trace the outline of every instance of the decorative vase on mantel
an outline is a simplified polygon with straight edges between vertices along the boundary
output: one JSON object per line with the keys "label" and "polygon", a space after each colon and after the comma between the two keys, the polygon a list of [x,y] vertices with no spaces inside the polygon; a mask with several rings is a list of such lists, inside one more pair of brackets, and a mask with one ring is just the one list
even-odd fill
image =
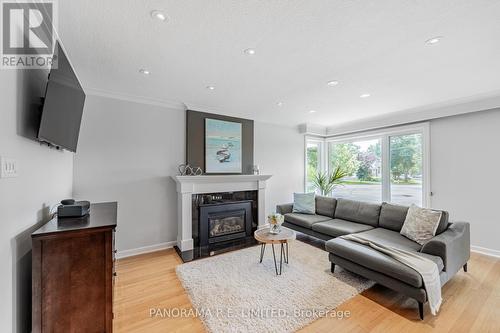
{"label": "decorative vase on mantel", "polygon": [[277,213],[273,213],[268,216],[268,222],[270,226],[270,231],[268,231],[272,234],[279,234],[281,230],[281,225],[283,224],[284,220],[284,216],[281,214]]}

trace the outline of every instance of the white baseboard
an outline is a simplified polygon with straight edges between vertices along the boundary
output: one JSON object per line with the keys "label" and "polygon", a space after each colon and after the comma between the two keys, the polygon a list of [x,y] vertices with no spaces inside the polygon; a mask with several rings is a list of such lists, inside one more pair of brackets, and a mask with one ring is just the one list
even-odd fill
{"label": "white baseboard", "polygon": [[500,251],[498,250],[491,249],[478,246],[471,246],[471,251],[474,252],[486,255],[500,258]]}
{"label": "white baseboard", "polygon": [[119,251],[117,252],[116,257],[118,259],[124,258],[141,254],[143,254],[157,251],[171,248],[175,245],[177,245],[177,241],[169,241],[171,242],[166,242],[138,248]]}
{"label": "white baseboard", "polygon": [[[177,241],[169,241],[171,242],[166,242],[148,246],[132,249],[120,251],[117,252],[116,258],[119,259],[128,257],[157,251],[171,248],[176,245],[177,245]],[[496,250],[482,247],[478,246],[471,246],[471,251],[474,252],[486,255],[500,258],[500,250]]]}

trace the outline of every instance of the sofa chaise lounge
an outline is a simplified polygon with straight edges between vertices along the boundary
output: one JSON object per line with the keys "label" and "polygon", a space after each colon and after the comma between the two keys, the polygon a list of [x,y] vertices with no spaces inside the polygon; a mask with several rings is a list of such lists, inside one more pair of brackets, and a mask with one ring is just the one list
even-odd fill
{"label": "sofa chaise lounge", "polygon": [[337,237],[354,233],[360,234],[372,241],[417,253],[435,262],[440,272],[440,278],[442,287],[448,281],[462,268],[467,272],[467,262],[470,257],[470,228],[469,223],[461,222],[449,223],[448,218],[449,214],[444,210],[435,236],[422,246],[400,234],[409,207],[386,203],[376,204],[344,199],[316,196],[316,214],[293,213],[293,204],[283,204],[277,206],[277,212],[283,214],[285,218],[284,226],[326,241],[325,247],[329,254],[332,274],[337,265],[417,300],[419,307],[420,318],[423,319],[423,306],[427,299],[421,275],[416,271],[390,257],[362,244]]}

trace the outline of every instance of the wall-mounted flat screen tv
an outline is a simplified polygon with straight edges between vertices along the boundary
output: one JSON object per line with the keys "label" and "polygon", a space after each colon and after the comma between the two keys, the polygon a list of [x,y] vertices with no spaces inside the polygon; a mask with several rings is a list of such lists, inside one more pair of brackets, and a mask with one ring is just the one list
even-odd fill
{"label": "wall-mounted flat screen tv", "polygon": [[38,136],[39,140],[60,148],[75,152],[77,147],[81,121],[86,96],[78,79],[67,57],[59,43],[57,43],[56,48],[57,66],[51,69],[46,89]]}

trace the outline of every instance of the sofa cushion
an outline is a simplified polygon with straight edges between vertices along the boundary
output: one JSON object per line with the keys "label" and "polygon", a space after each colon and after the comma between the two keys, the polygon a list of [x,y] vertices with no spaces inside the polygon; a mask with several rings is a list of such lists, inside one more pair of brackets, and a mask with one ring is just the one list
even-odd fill
{"label": "sofa cushion", "polygon": [[377,226],[384,228],[395,231],[400,232],[406,218],[407,212],[409,208],[408,206],[397,205],[383,202],[381,208],[379,220],[379,225]]}
{"label": "sofa cushion", "polygon": [[[418,272],[383,253],[377,251],[368,246],[340,238],[336,238],[326,242],[325,246],[327,250],[336,256],[340,257],[372,270],[391,277],[420,289],[423,285],[421,276]],[[427,258],[435,262],[438,266],[440,272],[443,268],[443,262],[441,258],[436,256],[424,254],[417,252],[417,254]]]}
{"label": "sofa cushion", "polygon": [[[409,206],[403,206],[384,202],[382,203],[379,220],[379,227],[382,227],[399,232],[403,226]],[[449,222],[449,212],[441,210],[436,210],[442,212],[441,219],[437,229],[436,234],[437,235],[443,232],[448,228]]]}
{"label": "sofa cushion", "polygon": [[335,218],[361,223],[377,227],[380,213],[381,206],[379,204],[375,204],[345,199],[338,199],[336,208],[335,213]]}
{"label": "sofa cushion", "polygon": [[311,193],[294,193],[293,211],[291,212],[296,213],[311,214],[315,214],[315,193],[313,192]]}
{"label": "sofa cushion", "polygon": [[390,230],[383,228],[375,228],[358,234],[369,240],[378,243],[380,243],[400,249],[404,250],[417,252],[421,250],[421,245],[409,239],[402,235],[398,232]]}
{"label": "sofa cushion", "polygon": [[400,233],[410,239],[422,245],[424,244],[436,235],[436,232],[442,216],[442,212],[416,206],[417,205],[412,204],[409,209],[404,223]]}
{"label": "sofa cushion", "polygon": [[320,215],[303,214],[299,213],[287,213],[289,214],[285,214],[285,221],[290,223],[310,229],[311,229],[312,225],[316,223],[328,220],[330,220],[330,218],[326,216]]}
{"label": "sofa cushion", "polygon": [[436,234],[437,235],[443,232],[448,229],[449,223],[449,213],[446,211],[440,210],[442,213],[440,222],[437,229]]}
{"label": "sofa cushion", "polygon": [[348,234],[357,233],[368,230],[373,229],[373,227],[365,224],[357,223],[339,219],[330,220],[316,223],[312,225],[312,230],[335,237],[337,237]]}
{"label": "sofa cushion", "polygon": [[335,198],[329,197],[320,196],[316,196],[315,198],[316,208],[316,214],[327,216],[331,218],[334,218],[335,209],[336,207],[337,201]]}

